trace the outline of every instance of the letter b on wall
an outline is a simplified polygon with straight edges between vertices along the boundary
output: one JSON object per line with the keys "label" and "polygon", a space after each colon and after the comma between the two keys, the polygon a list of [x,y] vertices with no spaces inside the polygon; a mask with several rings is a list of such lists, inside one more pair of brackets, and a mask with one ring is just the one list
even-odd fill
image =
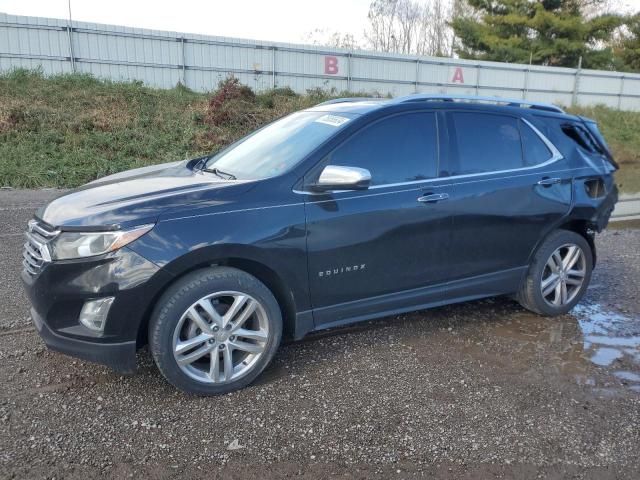
{"label": "letter b on wall", "polygon": [[339,69],[338,68],[338,58],[334,56],[325,56],[324,65],[324,73],[326,74],[333,75],[338,74]]}

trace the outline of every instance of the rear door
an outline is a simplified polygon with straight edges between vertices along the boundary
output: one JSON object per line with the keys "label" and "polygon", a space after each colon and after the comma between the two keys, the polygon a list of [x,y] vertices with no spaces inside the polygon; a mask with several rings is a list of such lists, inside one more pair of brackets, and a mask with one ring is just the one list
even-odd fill
{"label": "rear door", "polygon": [[[434,112],[425,111],[398,114],[381,119],[357,132],[328,155],[318,167],[318,173],[325,164],[367,168],[372,174],[371,188],[363,191],[338,191],[320,195],[307,195],[306,202],[308,258],[311,296],[316,325],[339,324],[342,320],[406,305],[407,299],[398,293],[439,283],[447,276],[446,250],[450,233],[450,220],[436,196],[441,190],[437,185],[438,169],[438,125]],[[434,199],[425,202],[424,196]]]}
{"label": "rear door", "polygon": [[450,153],[447,168],[449,180],[443,189],[449,196],[447,205],[452,215],[451,279],[487,276],[497,278],[498,290],[504,287],[517,288],[512,282],[517,281],[528,263],[529,256],[539,240],[568,212],[571,204],[571,175],[565,160],[550,142],[526,120],[508,114],[452,110],[446,113],[447,136]]}

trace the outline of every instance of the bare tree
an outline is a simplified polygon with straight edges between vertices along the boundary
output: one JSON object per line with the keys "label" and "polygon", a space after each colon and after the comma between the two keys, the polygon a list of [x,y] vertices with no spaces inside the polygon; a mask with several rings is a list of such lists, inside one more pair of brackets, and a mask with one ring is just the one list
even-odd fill
{"label": "bare tree", "polygon": [[452,4],[450,0],[375,0],[371,3],[368,15],[369,25],[364,34],[369,47],[375,50],[407,54],[428,55],[450,55],[453,38],[453,33],[449,25],[452,13]]}
{"label": "bare tree", "polygon": [[368,46],[374,50],[380,51],[391,52],[397,51],[396,27],[397,21],[397,11],[398,3],[405,0],[375,0],[371,3],[368,14],[369,27],[365,33],[365,37],[369,44]]}
{"label": "bare tree", "polygon": [[425,55],[445,56],[450,54],[453,40],[453,32],[449,25],[451,19],[452,11],[449,4],[442,0],[432,0],[424,6],[423,23],[425,27],[425,41],[423,46],[417,53]]}
{"label": "bare tree", "polygon": [[418,42],[418,36],[420,25],[422,21],[423,8],[419,3],[405,0],[397,2],[396,13],[397,23],[396,50],[401,53],[409,54],[415,52],[415,46]]}
{"label": "bare tree", "polygon": [[334,31],[329,31],[325,29],[316,29],[307,34],[305,38],[306,42],[310,43],[314,45],[319,45],[333,48],[337,48],[353,50],[357,50],[362,48],[356,38],[351,33],[342,33]]}

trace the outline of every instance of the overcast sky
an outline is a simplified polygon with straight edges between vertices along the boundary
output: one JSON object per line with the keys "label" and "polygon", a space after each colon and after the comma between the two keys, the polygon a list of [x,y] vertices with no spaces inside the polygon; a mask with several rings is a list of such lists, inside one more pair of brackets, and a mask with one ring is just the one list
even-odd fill
{"label": "overcast sky", "polygon": [[[192,33],[298,43],[302,42],[309,33],[316,29],[345,32],[360,36],[364,30],[370,0],[138,0],[71,0],[72,16],[74,20]],[[0,12],[23,15],[63,18],[68,17],[67,0],[0,0]]]}
{"label": "overcast sky", "polygon": [[[367,13],[371,0],[71,0],[72,14],[74,20],[192,33],[298,43],[305,42],[309,33],[317,29],[350,33],[360,39],[367,23]],[[68,18],[67,0],[0,0],[0,12],[22,15],[62,18]],[[635,10],[640,10],[640,0],[612,0]]]}

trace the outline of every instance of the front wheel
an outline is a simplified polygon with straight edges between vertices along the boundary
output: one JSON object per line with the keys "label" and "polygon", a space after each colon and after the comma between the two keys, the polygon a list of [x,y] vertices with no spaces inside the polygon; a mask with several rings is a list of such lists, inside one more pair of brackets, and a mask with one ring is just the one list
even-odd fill
{"label": "front wheel", "polygon": [[282,332],[282,316],[277,302],[267,287],[254,277],[240,270],[227,267],[214,267],[194,272],[177,281],[163,296],[156,307],[149,326],[149,342],[152,355],[160,371],[167,380],[182,391],[199,395],[212,395],[225,393],[239,389],[251,383],[271,361],[279,345]]}
{"label": "front wheel", "polygon": [[526,277],[518,293],[518,300],[524,308],[543,315],[552,316],[564,314],[571,310],[582,298],[588,286],[591,276],[593,265],[593,254],[590,246],[584,237],[574,232],[566,230],[557,230],[548,236],[538,249],[534,256]]}

